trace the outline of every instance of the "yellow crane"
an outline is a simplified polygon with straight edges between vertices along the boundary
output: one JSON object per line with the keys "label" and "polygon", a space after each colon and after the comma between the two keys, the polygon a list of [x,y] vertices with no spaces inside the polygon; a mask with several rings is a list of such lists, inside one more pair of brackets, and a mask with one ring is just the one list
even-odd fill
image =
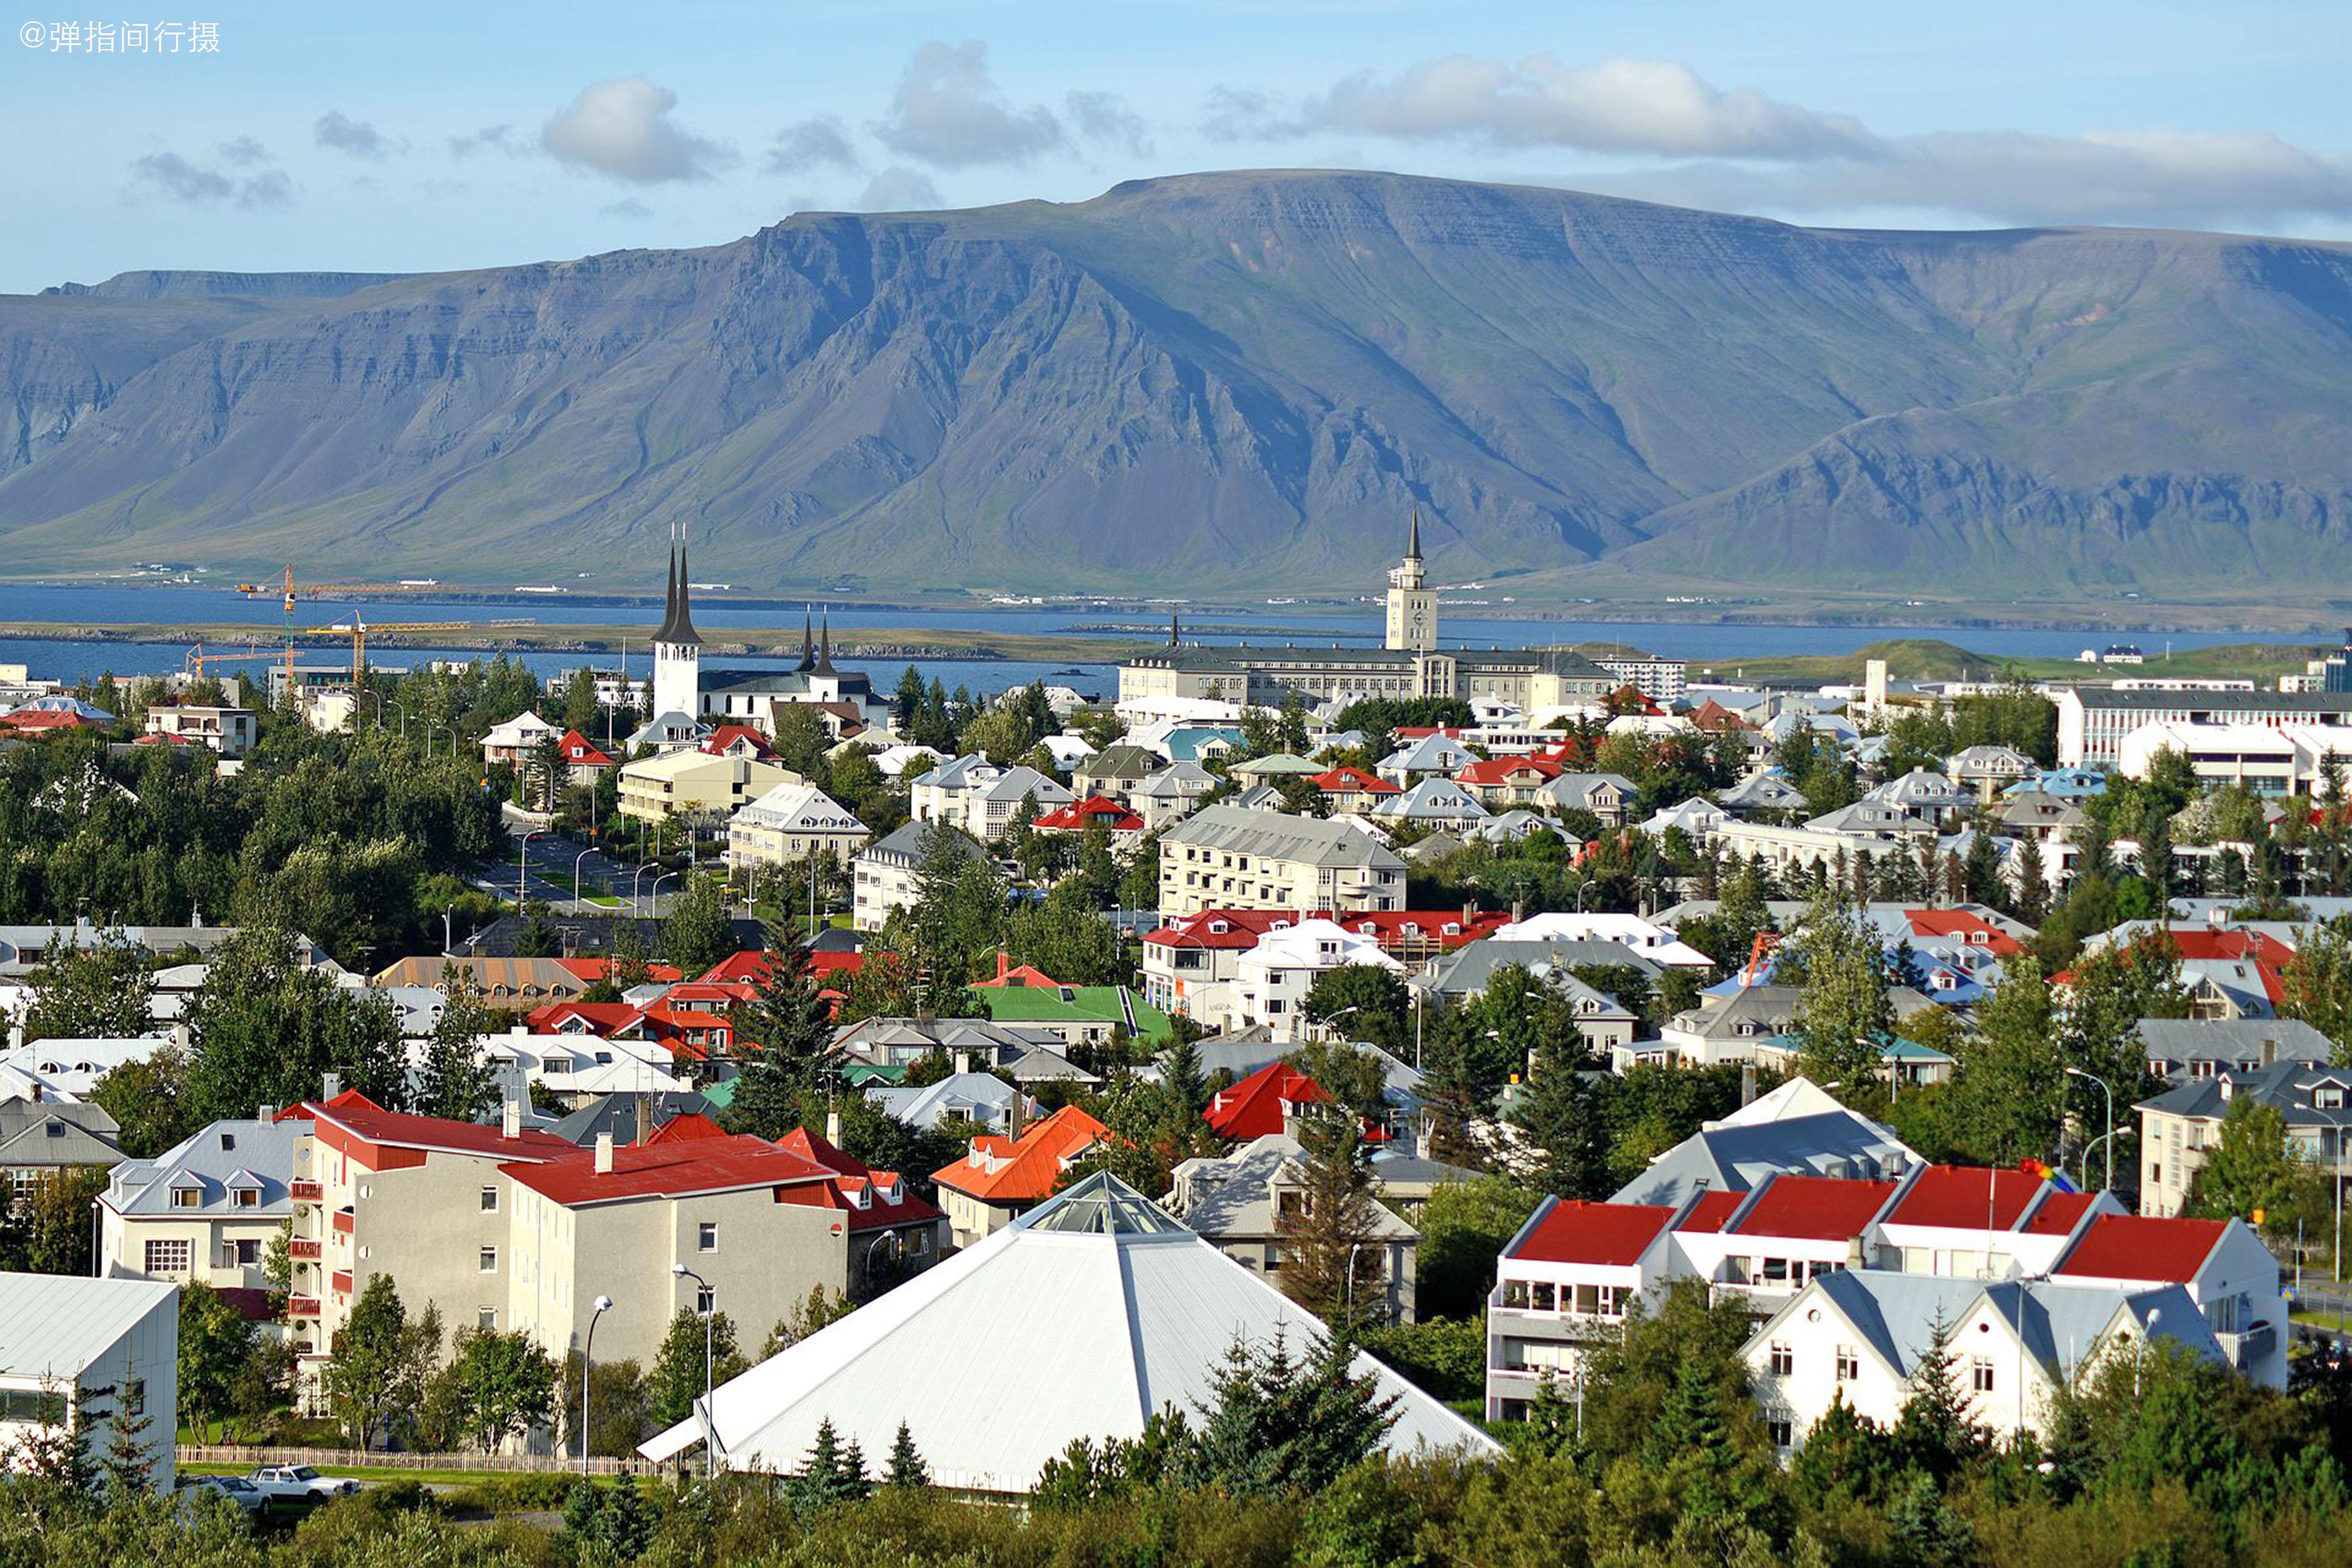
{"label": "yellow crane", "polygon": [[456,630],[469,631],[486,628],[533,627],[537,623],[534,617],[498,618],[483,622],[452,621],[368,624],[359,619],[326,626],[299,628],[299,636],[350,636],[352,645],[352,680],[356,690],[363,676],[365,640],[371,632],[390,635]]}
{"label": "yellow crane", "polygon": [[200,679],[208,667],[236,662],[277,660],[283,657],[281,649],[260,650],[256,643],[249,643],[247,651],[226,653],[206,653],[202,642],[191,645],[184,662],[184,672]]}
{"label": "yellow crane", "polygon": [[237,592],[247,596],[274,593],[282,594],[285,613],[290,616],[298,598],[315,598],[323,596],[362,594],[415,595],[422,585],[415,584],[297,584],[293,568],[289,563],[284,570],[282,584],[247,583],[237,584]]}

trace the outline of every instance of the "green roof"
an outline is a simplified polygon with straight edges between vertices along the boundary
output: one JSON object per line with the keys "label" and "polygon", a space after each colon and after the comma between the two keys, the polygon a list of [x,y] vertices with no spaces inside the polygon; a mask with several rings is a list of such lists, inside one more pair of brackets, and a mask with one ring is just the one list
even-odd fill
{"label": "green roof", "polygon": [[735,1096],[739,1079],[730,1079],[719,1082],[704,1086],[698,1089],[703,1099],[713,1107],[723,1110],[730,1108]]}
{"label": "green roof", "polygon": [[1064,1024],[1084,1022],[1111,1023],[1126,1027],[1131,1037],[1140,1039],[1163,1039],[1171,1030],[1167,1014],[1143,1001],[1130,987],[1091,985],[1055,987],[1008,985],[984,987],[992,1022],[1003,1023]]}

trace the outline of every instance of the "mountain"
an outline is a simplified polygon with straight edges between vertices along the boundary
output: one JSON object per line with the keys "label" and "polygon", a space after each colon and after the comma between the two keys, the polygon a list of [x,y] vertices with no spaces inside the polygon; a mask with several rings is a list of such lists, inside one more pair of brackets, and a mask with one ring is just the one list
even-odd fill
{"label": "mountain", "polygon": [[732,244],[427,276],[131,274],[94,289],[0,300],[0,534],[20,569],[154,557],[491,581],[590,565],[600,578],[643,576],[673,520],[688,523],[701,564],[740,586],[1324,589],[1375,584],[1415,505],[1441,581],[1516,574],[1552,584],[1597,570],[1643,580],[1895,587],[2047,598],[2123,586],[2156,596],[2312,595],[2352,570],[2352,247],[2205,234],[2092,230],[1918,233],[1822,230],[1562,192],[1361,173],[1209,174],[1125,184],[1089,202],[872,216],[803,213]]}

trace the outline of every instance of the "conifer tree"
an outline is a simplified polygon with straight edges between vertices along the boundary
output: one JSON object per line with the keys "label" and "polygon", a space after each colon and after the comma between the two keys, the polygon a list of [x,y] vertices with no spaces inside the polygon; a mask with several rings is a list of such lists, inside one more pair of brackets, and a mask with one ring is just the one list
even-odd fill
{"label": "conifer tree", "polygon": [[1527,1079],[1520,1087],[1510,1111],[1511,1121],[1540,1154],[1532,1176],[1535,1184],[1559,1197],[1582,1198],[1599,1195],[1606,1184],[1609,1141],[1597,1097],[1581,1075],[1588,1063],[1580,1034],[1572,1027],[1547,1037],[1537,1048]]}
{"label": "conifer tree", "polygon": [[887,1487],[903,1490],[914,1490],[928,1488],[931,1483],[927,1465],[914,1443],[908,1424],[902,1421],[898,1427],[888,1457],[885,1482]]}
{"label": "conifer tree", "polygon": [[1916,1359],[1909,1380],[1906,1402],[1893,1432],[1895,1448],[1905,1461],[1942,1483],[1984,1448],[1986,1436],[1972,1416],[1972,1399],[1960,1386],[1958,1359],[1950,1347],[1950,1326],[1939,1308],[1933,1323],[1931,1342]]}

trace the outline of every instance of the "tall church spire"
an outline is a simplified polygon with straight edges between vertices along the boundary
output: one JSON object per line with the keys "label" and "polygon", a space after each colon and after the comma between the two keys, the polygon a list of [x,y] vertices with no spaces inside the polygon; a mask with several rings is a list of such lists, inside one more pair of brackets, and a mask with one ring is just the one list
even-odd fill
{"label": "tall church spire", "polygon": [[1419,560],[1422,555],[1419,530],[1418,506],[1412,509],[1408,547],[1404,557],[1409,560]]}
{"label": "tall church spire", "polygon": [[655,635],[655,642],[698,646],[701,640],[691,623],[686,548],[681,530],[674,524],[664,621]]}
{"label": "tall church spire", "polygon": [[795,672],[804,674],[814,669],[815,664],[813,607],[804,606],[803,645],[800,659],[795,668]]}
{"label": "tall church spire", "polygon": [[815,673],[830,675],[835,673],[831,661],[830,649],[829,611],[821,622],[820,641]]}

